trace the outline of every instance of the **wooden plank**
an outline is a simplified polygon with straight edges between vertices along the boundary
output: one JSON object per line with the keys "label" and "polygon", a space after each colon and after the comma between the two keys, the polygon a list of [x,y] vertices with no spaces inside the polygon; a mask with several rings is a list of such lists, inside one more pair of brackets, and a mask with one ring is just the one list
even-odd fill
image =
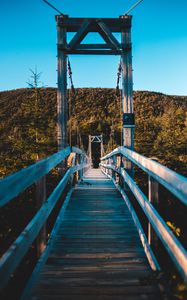
{"label": "wooden plank", "polygon": [[46,283],[46,284],[41,283],[40,286],[40,293],[48,294],[52,293],[55,295],[59,294],[62,295],[82,295],[86,294],[91,295],[121,295],[140,295],[146,293],[146,294],[157,293],[158,295],[158,290],[159,289],[154,286],[136,286],[136,290],[133,286],[129,286],[123,287],[119,286],[115,287],[116,286],[110,287],[100,287],[96,286],[88,287],[75,287],[71,288],[67,287],[63,287],[61,290],[61,282],[55,282],[55,284],[52,280],[47,282]]}
{"label": "wooden plank", "polygon": [[[96,295],[74,295],[75,296],[69,295],[41,295],[32,299],[33,300],[71,300],[75,300],[79,299],[84,300],[124,300],[124,296],[122,295]],[[143,295],[143,300],[159,300],[158,295],[154,295],[148,294],[150,295]],[[133,296],[129,295],[130,296],[125,297],[125,300],[140,300],[140,298],[137,294],[137,296]]]}
{"label": "wooden plank", "polygon": [[[20,300],[39,299],[56,299],[60,298],[75,300],[78,296],[82,299],[109,299],[121,297],[124,299],[142,297],[142,299],[160,299],[159,290],[155,283],[147,283],[145,278],[151,276],[152,272],[147,260],[131,217],[125,204],[118,191],[113,192],[113,202],[109,191],[107,195],[99,190],[92,190],[89,185],[86,190],[75,189],[66,210],[61,224],[54,238],[53,244],[50,252],[48,258],[42,268],[39,276],[33,287],[32,292],[28,297]],[[94,187],[101,186],[105,186],[106,182],[98,180],[100,170],[92,172],[88,172],[89,179]],[[108,188],[113,187],[113,183],[107,180]],[[86,218],[80,215],[85,213],[90,216]],[[93,233],[93,237],[88,233]],[[108,232],[104,237],[105,231]],[[93,173],[94,179],[91,178]]]}

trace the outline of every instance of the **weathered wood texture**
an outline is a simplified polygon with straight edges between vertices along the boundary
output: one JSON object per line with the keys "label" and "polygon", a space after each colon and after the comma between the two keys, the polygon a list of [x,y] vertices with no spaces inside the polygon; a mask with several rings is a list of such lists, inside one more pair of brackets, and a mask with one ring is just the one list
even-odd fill
{"label": "weathered wood texture", "polygon": [[150,278],[153,274],[145,255],[136,229],[127,207],[120,194],[115,188],[112,182],[103,175],[99,169],[92,169],[74,191],[58,231],[52,248],[48,258],[34,286],[29,299],[36,300],[40,299],[51,300],[59,299],[68,300],[81,299],[92,300],[105,299],[109,300],[128,299],[161,299],[158,287]]}

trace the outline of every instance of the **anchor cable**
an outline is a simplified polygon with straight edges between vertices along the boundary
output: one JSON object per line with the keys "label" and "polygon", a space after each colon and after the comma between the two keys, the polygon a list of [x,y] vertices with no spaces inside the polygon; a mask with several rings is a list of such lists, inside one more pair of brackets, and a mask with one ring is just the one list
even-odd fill
{"label": "anchor cable", "polygon": [[79,147],[83,148],[83,144],[82,139],[80,132],[76,115],[76,90],[75,90],[73,81],[71,64],[69,58],[68,56],[67,61],[67,68],[70,85],[69,98],[68,104],[69,108],[69,137],[70,147],[72,143],[72,122],[71,118],[74,117],[75,121],[76,133],[76,142]]}
{"label": "anchor cable", "polygon": [[[118,101],[119,103],[120,119],[121,121],[122,119],[122,89],[120,89],[121,82],[122,70],[121,58],[120,61],[118,65],[117,79],[116,92],[116,109],[118,106]],[[121,127],[120,138],[120,142],[122,146],[123,132],[123,124],[121,124],[120,129]]]}

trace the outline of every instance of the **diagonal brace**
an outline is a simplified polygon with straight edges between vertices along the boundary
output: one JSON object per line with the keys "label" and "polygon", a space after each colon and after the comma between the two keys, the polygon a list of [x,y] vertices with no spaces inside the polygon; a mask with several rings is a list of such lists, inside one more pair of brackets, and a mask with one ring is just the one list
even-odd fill
{"label": "diagonal brace", "polygon": [[114,49],[118,50],[119,48],[120,50],[120,44],[113,34],[112,33],[111,31],[105,23],[101,21],[98,21],[97,23],[100,29],[99,33],[100,33],[103,38],[106,42],[108,44]]}
{"label": "diagonal brace", "polygon": [[71,50],[75,49],[78,44],[82,41],[87,34],[89,30],[89,26],[91,22],[86,19],[82,24],[81,26],[75,35],[72,39],[69,44],[69,46]]}

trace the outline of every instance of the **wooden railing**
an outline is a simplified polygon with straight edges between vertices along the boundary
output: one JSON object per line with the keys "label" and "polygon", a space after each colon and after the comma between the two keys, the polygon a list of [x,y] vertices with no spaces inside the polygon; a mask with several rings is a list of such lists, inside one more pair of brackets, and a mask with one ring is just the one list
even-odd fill
{"label": "wooden railing", "polygon": [[[126,171],[123,164],[123,160],[128,160],[146,172],[149,176],[149,180],[153,182],[157,182],[162,185],[178,198],[184,205],[187,205],[187,179],[157,162],[151,159],[145,157],[131,150],[124,147],[119,147],[101,159],[101,168],[106,174],[114,180],[114,182],[119,189],[127,203],[127,204],[137,220],[137,216],[123,188],[124,184],[125,183],[134,195],[152,227],[168,253],[184,280],[187,281],[187,253],[183,246],[175,236],[153,205],[151,203],[151,195],[153,195],[153,191],[149,190],[149,200],[146,196],[140,189],[131,176]],[[123,181],[122,187],[118,184],[116,184],[116,174],[118,174]],[[147,245],[151,238],[149,236],[145,242],[145,234],[144,237],[144,241]],[[149,188],[155,188],[155,184],[149,184]]]}
{"label": "wooden railing", "polygon": [[33,184],[39,182],[54,168],[61,163],[72,153],[75,153],[75,157],[73,165],[67,169],[59,183],[48,198],[43,203],[33,218],[22,232],[0,259],[0,289],[4,288],[11,276],[18,266],[24,256],[27,252],[30,246],[39,234],[41,230],[44,226],[49,216],[56,204],[70,179],[71,175],[77,172],[79,178],[83,175],[82,170],[89,167],[88,159],[83,151],[75,147],[68,147],[51,156],[42,160],[33,165],[4,178],[5,179],[0,180],[0,207],[6,205],[27,188]]}

